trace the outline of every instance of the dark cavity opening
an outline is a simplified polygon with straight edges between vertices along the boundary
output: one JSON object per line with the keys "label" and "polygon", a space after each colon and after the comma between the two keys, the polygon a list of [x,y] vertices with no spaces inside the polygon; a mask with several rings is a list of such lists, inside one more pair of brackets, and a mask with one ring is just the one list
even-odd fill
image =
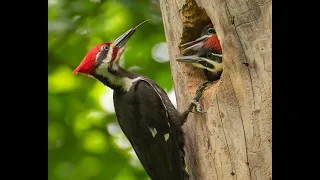
{"label": "dark cavity opening", "polygon": [[[183,27],[181,40],[179,46],[180,50],[180,54],[183,56],[189,55],[193,55],[197,52],[191,51],[189,51],[183,52],[184,47],[181,47],[181,45],[191,41],[193,41],[200,37],[203,29],[209,24],[213,24],[213,28],[215,26],[210,19],[206,13],[204,9],[200,8],[194,0],[187,0],[185,4],[183,6],[180,11]],[[223,71],[219,73],[213,73],[210,71],[205,70],[198,68],[191,68],[198,72],[194,73],[198,75],[198,73],[202,74],[207,77],[206,79],[210,78],[215,79],[214,82],[220,80],[221,75]],[[201,73],[201,71],[205,71],[205,73]],[[192,66],[191,63],[190,66]]]}

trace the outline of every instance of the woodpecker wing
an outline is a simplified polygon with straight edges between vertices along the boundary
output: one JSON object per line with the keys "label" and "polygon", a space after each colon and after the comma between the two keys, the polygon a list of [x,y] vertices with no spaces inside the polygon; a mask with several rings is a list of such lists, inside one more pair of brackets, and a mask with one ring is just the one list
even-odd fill
{"label": "woodpecker wing", "polygon": [[[120,126],[132,145],[142,165],[151,178],[153,180],[187,180],[188,176],[184,169],[185,167],[179,146],[176,132],[178,127],[169,123],[169,115],[164,101],[159,93],[159,87],[151,81],[145,80],[138,80],[128,93],[122,94],[115,92],[114,97],[117,118]],[[128,107],[121,109],[119,107]]]}

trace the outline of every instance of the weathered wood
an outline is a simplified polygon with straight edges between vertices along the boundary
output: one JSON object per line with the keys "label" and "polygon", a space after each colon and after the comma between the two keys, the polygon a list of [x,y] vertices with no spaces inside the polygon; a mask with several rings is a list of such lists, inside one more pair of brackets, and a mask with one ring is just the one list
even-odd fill
{"label": "weathered wood", "polygon": [[198,37],[203,26],[211,20],[215,27],[221,43],[223,52],[224,71],[219,82],[207,88],[200,102],[207,114],[191,113],[184,127],[186,134],[186,158],[189,172],[192,179],[197,180],[227,180],[231,179],[244,180],[268,180],[272,178],[272,161],[271,157],[272,129],[272,80],[271,31],[272,1],[266,0],[160,0],[160,4],[169,52],[171,69],[179,110],[181,111],[187,108],[197,88],[205,79],[202,70],[174,60],[182,54],[179,48],[180,44],[194,39]]}

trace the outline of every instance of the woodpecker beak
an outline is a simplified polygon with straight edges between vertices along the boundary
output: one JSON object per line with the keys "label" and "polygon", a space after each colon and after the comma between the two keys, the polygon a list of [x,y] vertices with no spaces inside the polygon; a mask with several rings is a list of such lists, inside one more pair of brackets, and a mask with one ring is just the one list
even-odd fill
{"label": "woodpecker beak", "polygon": [[175,59],[180,62],[193,63],[197,63],[203,59],[202,57],[194,56],[182,56]]}
{"label": "woodpecker beak", "polygon": [[211,59],[210,59],[195,55],[189,56],[183,56],[176,58],[176,60],[182,62],[189,63],[193,64],[193,66],[206,69],[210,71],[215,71],[216,68],[222,67],[222,55],[216,54],[212,54],[212,55]]}
{"label": "woodpecker beak", "polygon": [[188,50],[198,51],[202,46],[208,39],[209,38],[211,37],[209,36],[205,35],[207,36],[203,36],[195,40],[181,45],[181,47],[188,47],[184,49],[183,48],[183,52],[190,51]]}
{"label": "woodpecker beak", "polygon": [[176,59],[176,60],[181,62],[190,63],[194,66],[200,68],[206,69],[210,71],[213,71],[215,67],[216,62],[206,59],[206,58],[193,55],[194,56],[182,56]]}
{"label": "woodpecker beak", "polygon": [[150,20],[152,19],[150,19],[145,21],[144,21],[135,27],[130,29],[119,37],[114,41],[115,47],[118,47],[119,49],[123,47],[130,38],[133,35],[137,28],[146,22]]}
{"label": "woodpecker beak", "polygon": [[223,60],[222,59],[223,56],[219,54],[215,54],[213,52],[210,59],[202,57],[197,55],[187,56],[182,56],[175,59],[180,62],[193,63],[199,63],[200,61],[215,62],[219,63]]}

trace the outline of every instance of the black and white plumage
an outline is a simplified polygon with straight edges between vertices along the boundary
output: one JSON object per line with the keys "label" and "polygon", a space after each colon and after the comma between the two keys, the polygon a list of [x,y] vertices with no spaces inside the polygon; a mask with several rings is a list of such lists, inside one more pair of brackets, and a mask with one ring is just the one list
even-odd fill
{"label": "black and white plumage", "polygon": [[114,102],[117,118],[120,126],[132,145],[141,163],[146,171],[153,180],[178,179],[184,180],[188,179],[188,175],[185,170],[184,155],[184,139],[183,132],[181,128],[181,124],[187,117],[187,113],[180,114],[172,104],[167,95],[159,86],[149,79],[143,78],[144,79],[139,79],[133,83],[131,88],[128,93],[123,93],[120,91],[114,91]]}
{"label": "black and white plumage", "polygon": [[222,48],[218,37],[214,28],[212,24],[210,24],[203,28],[200,37],[193,41],[182,44],[181,47],[184,47],[183,52],[187,52],[194,51],[195,53],[190,56],[182,56],[177,58],[176,60],[182,62],[189,63],[196,67],[203,69],[205,75],[206,75],[208,82],[203,83],[206,84],[215,81],[219,80],[221,75],[223,71],[222,52]]}
{"label": "black and white plumage", "polygon": [[[182,128],[181,127],[186,120],[188,115],[196,104],[196,102],[191,102],[189,108],[185,111],[181,113],[174,107],[165,91],[152,80],[144,76],[127,71],[118,65],[118,61],[125,48],[125,44],[135,31],[138,26],[129,30],[118,38],[113,42],[102,43],[94,47],[89,51],[80,64],[74,71],[74,73],[81,73],[93,77],[114,90],[113,98],[114,102],[116,116],[122,130],[130,142],[142,165],[152,180],[188,180],[189,176],[186,171],[184,145],[185,142]],[[197,101],[201,97],[197,96],[194,100]]]}

